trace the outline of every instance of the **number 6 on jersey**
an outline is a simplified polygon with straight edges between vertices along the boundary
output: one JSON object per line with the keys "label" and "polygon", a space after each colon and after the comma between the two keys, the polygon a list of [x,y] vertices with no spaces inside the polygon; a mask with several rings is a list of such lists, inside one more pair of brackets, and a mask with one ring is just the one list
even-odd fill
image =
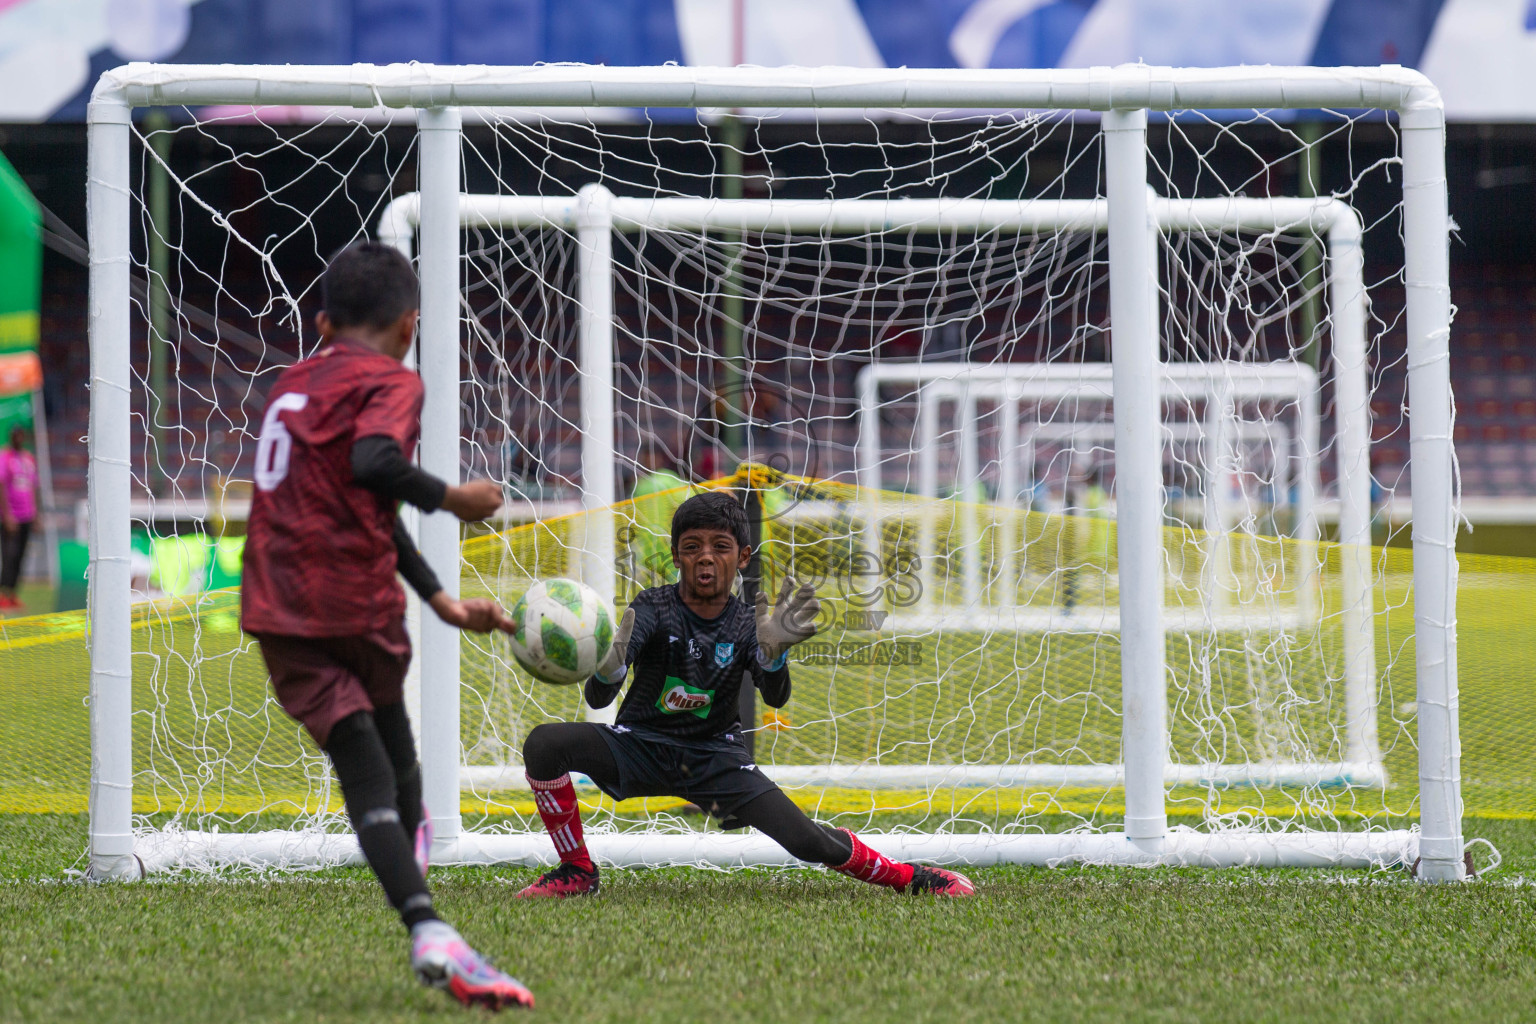
{"label": "number 6 on jersey", "polygon": [[305,408],[308,402],[308,394],[290,392],[279,396],[271,402],[265,413],[256,456],[255,479],[256,486],[266,493],[276,488],[287,475],[291,456],[292,436],[278,415],[285,411],[299,411]]}

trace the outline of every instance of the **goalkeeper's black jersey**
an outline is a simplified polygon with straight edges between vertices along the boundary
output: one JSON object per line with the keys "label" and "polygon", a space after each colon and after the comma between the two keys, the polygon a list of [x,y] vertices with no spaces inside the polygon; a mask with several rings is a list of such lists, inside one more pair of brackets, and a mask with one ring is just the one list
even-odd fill
{"label": "goalkeeper's black jersey", "polygon": [[[790,685],[787,667],[766,671],[758,663],[756,628],[753,611],[733,594],[719,616],[706,620],[687,608],[678,594],[678,583],[644,590],[634,601],[635,622],[628,649],[629,687],[616,718],[619,724],[640,725],[682,739],[701,740],[740,730],[738,703],[744,673],[749,673],[769,706],[780,707],[788,700]],[[589,703],[606,707],[618,690],[592,679],[586,687]]]}

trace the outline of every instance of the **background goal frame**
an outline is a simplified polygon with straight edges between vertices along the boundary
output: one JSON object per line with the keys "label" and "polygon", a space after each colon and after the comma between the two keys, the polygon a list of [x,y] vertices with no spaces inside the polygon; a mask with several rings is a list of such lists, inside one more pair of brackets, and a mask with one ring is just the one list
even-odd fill
{"label": "background goal frame", "polygon": [[[1153,253],[1161,232],[1306,233],[1327,244],[1333,354],[1334,418],[1344,630],[1345,760],[1336,762],[1166,765],[1166,785],[1341,784],[1380,788],[1386,781],[1375,725],[1376,667],[1370,563],[1369,398],[1362,226],[1358,212],[1340,199],[1290,197],[1171,200],[1152,195]],[[1108,204],[1102,200],[845,200],[656,198],[616,197],[601,185],[587,185],[574,197],[462,194],[456,215],[460,230],[553,228],[572,232],[583,250],[577,285],[590,298],[614,293],[612,248],[602,246],[603,235],[650,230],[806,234],[829,239],[872,232],[1102,232],[1108,228]],[[859,486],[872,499],[857,525],[866,530],[881,521],[877,387],[882,383],[936,384],[978,395],[1046,395],[1077,387],[1111,397],[1110,365],[922,363],[875,363],[860,370]],[[1226,398],[1284,396],[1300,409],[1297,526],[1293,535],[1306,559],[1320,537],[1316,515],[1319,398],[1316,372],[1301,364],[1180,363],[1164,365],[1164,393]],[[780,784],[885,788],[939,786],[1118,785],[1124,782],[1123,765],[973,764],[904,765],[764,765]],[[571,571],[612,601],[615,593],[613,526],[607,503],[594,488],[580,494],[590,527],[571,549]],[[610,480],[617,470],[611,402],[598,401],[602,408],[582,409],[582,480]],[[414,259],[422,213],[421,192],[396,196],[379,216],[376,237]],[[579,326],[582,377],[611,393],[612,337],[610,320],[584,316]],[[457,773],[462,790],[525,788],[521,765],[486,767],[464,764]],[[1069,628],[1001,607],[980,608],[980,599],[957,613],[974,623],[979,614],[1003,630]],[[924,604],[884,620],[886,631],[909,631],[943,616]],[[961,426],[962,477],[975,475],[975,431]],[[1309,579],[1296,587],[1298,619],[1317,612]],[[969,536],[962,554],[969,589],[975,589],[977,541]],[[438,405],[443,430],[458,429],[457,409]],[[1015,551],[1005,545],[997,575],[1008,579]],[[420,717],[420,688],[412,687],[407,698],[415,721]],[[1199,628],[1200,623],[1163,618],[1166,630]],[[1222,544],[1227,531],[1205,528],[1208,544]],[[612,720],[612,708],[586,711],[590,720]],[[1100,629],[1117,630],[1118,616],[1106,610]],[[921,458],[920,479],[934,476],[930,458]],[[918,496],[938,498],[930,478]],[[1154,291],[1151,321],[1158,332],[1159,308]],[[456,731],[448,750],[460,749]],[[436,749],[422,759],[446,757]]]}

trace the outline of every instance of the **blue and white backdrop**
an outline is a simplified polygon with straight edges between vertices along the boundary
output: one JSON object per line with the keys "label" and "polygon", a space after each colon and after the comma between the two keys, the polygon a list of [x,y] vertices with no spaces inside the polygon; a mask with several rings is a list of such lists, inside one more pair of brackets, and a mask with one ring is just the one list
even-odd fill
{"label": "blue and white backdrop", "polygon": [[734,0],[0,0],[0,121],[81,120],[89,85],[101,70],[129,60],[260,63],[432,62],[505,64],[574,61],[637,65],[673,61],[694,64],[822,65],[1005,68],[1111,65],[1138,59],[1162,65],[1293,64],[1404,64],[1422,69],[1442,88],[1452,118],[1470,121],[1536,119],[1536,0],[743,0],[744,32],[733,31]]}

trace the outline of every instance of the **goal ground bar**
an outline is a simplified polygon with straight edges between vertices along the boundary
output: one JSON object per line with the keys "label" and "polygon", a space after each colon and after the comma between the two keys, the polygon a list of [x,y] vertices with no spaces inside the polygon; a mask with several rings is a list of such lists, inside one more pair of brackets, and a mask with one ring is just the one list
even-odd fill
{"label": "goal ground bar", "polygon": [[[951,787],[1036,788],[1074,786],[1106,788],[1123,784],[1125,776],[1123,765],[830,765],[760,766],[780,786],[870,789],[927,789]],[[1222,787],[1351,787],[1384,788],[1388,778],[1380,762],[1328,762],[1167,765],[1163,784]],[[480,793],[528,789],[522,765],[493,766],[465,765],[460,770],[460,790]]]}
{"label": "goal ground bar", "polygon": [[[966,866],[1016,864],[1052,867],[1082,865],[1136,866],[1385,868],[1412,864],[1418,858],[1418,832],[1409,830],[1353,832],[1195,832],[1175,828],[1159,840],[1129,840],[1123,832],[1039,834],[964,834],[860,833],[867,844],[894,859]],[[353,834],[277,831],[247,834],[169,831],[136,836],[134,851],[145,874],[182,870],[310,868],[364,863]],[[604,867],[649,867],[703,865],[718,867],[804,866],[766,836],[624,832],[588,833],[587,844],[597,862]],[[534,867],[555,864],[555,850],[544,833],[464,832],[454,839],[434,844],[432,862],[440,865],[513,864]]]}

